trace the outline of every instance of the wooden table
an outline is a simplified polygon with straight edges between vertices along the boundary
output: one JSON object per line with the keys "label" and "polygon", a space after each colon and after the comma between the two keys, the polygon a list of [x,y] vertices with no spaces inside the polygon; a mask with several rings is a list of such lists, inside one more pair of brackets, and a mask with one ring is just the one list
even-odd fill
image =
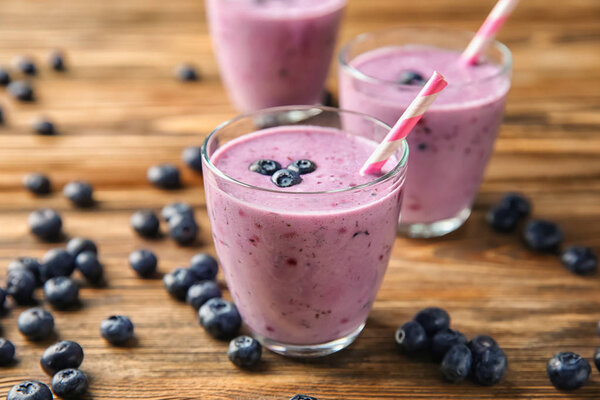
{"label": "wooden table", "polygon": [[[45,67],[34,81],[39,100],[32,104],[15,103],[0,93],[8,124],[0,129],[0,268],[3,274],[10,259],[22,255],[40,256],[55,245],[39,243],[27,232],[27,216],[35,207],[56,207],[63,215],[67,235],[91,237],[98,242],[109,283],[107,289],[82,288],[83,309],[73,312],[54,312],[59,338],[76,340],[85,348],[84,370],[92,380],[88,399],[286,399],[299,392],[325,399],[470,398],[600,398],[600,375],[594,368],[590,385],[572,394],[557,392],[544,374],[546,362],[555,352],[571,350],[590,358],[600,341],[595,328],[600,315],[600,278],[578,278],[561,267],[556,257],[535,255],[525,250],[516,235],[495,235],[483,224],[483,212],[507,190],[521,190],[533,199],[537,216],[559,221],[566,233],[566,241],[600,248],[600,6],[599,0],[524,0],[500,36],[515,53],[515,74],[504,125],[472,217],[465,227],[443,239],[424,241],[397,239],[388,272],[365,330],[352,347],[326,359],[307,361],[290,360],[267,352],[259,372],[238,371],[226,358],[226,344],[207,337],[190,307],[170,299],[159,280],[138,280],[127,265],[128,253],[139,247],[150,247],[159,255],[161,273],[185,264],[199,250],[214,253],[200,178],[184,168],[185,190],[162,193],[145,182],[146,169],[156,162],[177,162],[184,145],[200,144],[207,131],[236,114],[221,87],[206,27],[202,0],[58,0],[3,0],[0,5],[0,64],[7,64],[13,56],[26,53],[42,61],[51,47],[65,48],[70,68],[67,73],[53,73]],[[510,366],[505,382],[489,389],[469,383],[454,385],[443,383],[434,364],[397,354],[393,340],[394,330],[422,307],[438,304],[450,310],[455,327],[469,334],[491,334],[505,347]],[[475,30],[494,1],[451,0],[350,0],[341,35],[342,42],[361,32],[401,24],[435,24]],[[181,249],[170,241],[142,241],[131,232],[128,217],[138,208],[158,209],[175,199],[193,203],[201,226],[202,245]],[[49,382],[39,367],[39,357],[49,342],[27,343],[16,330],[16,317],[22,309],[16,307],[0,321],[4,335],[17,345],[19,363],[0,371],[0,397],[21,379],[34,378]],[[138,342],[134,348],[111,348],[99,337],[99,322],[115,312],[130,315],[135,324]],[[64,183],[81,178],[93,183],[100,206],[91,210],[73,209],[59,192]],[[35,199],[21,188],[21,176],[36,169],[51,175],[56,191],[51,197]],[[173,67],[184,60],[198,64],[205,78],[198,84],[181,84],[172,78]],[[29,130],[32,117],[46,115],[56,121],[61,135],[41,138]]]}

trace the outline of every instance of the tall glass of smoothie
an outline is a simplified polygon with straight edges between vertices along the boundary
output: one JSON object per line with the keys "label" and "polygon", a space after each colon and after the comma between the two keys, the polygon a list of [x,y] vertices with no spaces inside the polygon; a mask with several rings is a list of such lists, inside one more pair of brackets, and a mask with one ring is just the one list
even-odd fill
{"label": "tall glass of smoothie", "polygon": [[498,41],[488,48],[478,65],[467,67],[459,62],[460,55],[473,36],[473,33],[433,28],[401,28],[360,35],[343,48],[339,56],[340,68],[340,108],[364,112],[392,125],[397,120],[421,88],[426,79],[435,69],[443,74],[449,83],[408,138],[411,153],[399,230],[411,237],[436,237],[452,232],[463,224],[468,217],[488,163],[503,116],[506,96],[510,86],[512,59],[510,51]]}
{"label": "tall glass of smoothie", "polygon": [[235,106],[241,111],[246,112],[277,106],[300,104],[319,104],[323,98],[325,82],[332,57],[342,13],[347,0],[206,0],[208,18],[213,44],[223,81]]}
{"label": "tall glass of smoothie", "polygon": [[236,118],[222,125],[207,137],[203,147],[204,178],[207,207],[214,241],[232,297],[249,329],[267,348],[284,355],[307,357],[330,354],[349,345],[363,328],[386,270],[395,237],[408,155],[407,142],[387,163],[381,175],[364,177],[358,172],[390,127],[369,116],[324,107],[294,106],[268,109]]}

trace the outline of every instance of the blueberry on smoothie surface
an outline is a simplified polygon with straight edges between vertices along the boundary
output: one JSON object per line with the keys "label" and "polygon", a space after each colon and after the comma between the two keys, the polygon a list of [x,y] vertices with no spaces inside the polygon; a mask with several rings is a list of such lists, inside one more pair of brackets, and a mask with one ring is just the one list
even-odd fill
{"label": "blueberry on smoothie surface", "polygon": [[408,85],[412,85],[425,86],[426,81],[422,74],[416,71],[410,70],[405,70],[400,73],[398,80],[398,84]]}
{"label": "blueberry on smoothie surface", "polygon": [[588,247],[576,246],[571,246],[564,251],[561,256],[561,259],[563,266],[572,272],[579,275],[589,275],[597,271],[598,258],[592,249]]}
{"label": "blueberry on smoothie surface", "polygon": [[93,195],[93,188],[88,182],[82,181],[74,181],[69,183],[64,187],[63,192],[64,196],[68,198],[73,204],[79,207],[88,207],[94,204]]}
{"label": "blueberry on smoothie surface", "polygon": [[119,345],[123,344],[131,338],[133,337],[134,331],[134,326],[130,319],[126,316],[120,315],[113,315],[101,322],[100,331],[103,338],[113,345]]}
{"label": "blueberry on smoothie surface", "polygon": [[35,307],[24,311],[20,314],[17,320],[17,325],[20,332],[29,340],[41,340],[50,336],[54,329],[54,319],[51,313],[44,309],[39,307]]}
{"label": "blueberry on smoothie surface", "polygon": [[256,161],[249,166],[249,171],[256,172],[263,175],[271,176],[276,172],[281,169],[281,164],[276,161],[267,159],[262,159]]}
{"label": "blueberry on smoothie surface", "polygon": [[274,173],[271,177],[271,181],[277,186],[283,188],[290,187],[298,184],[303,180],[298,173],[292,170],[284,169],[280,169]]}
{"label": "blueberry on smoothie surface", "polygon": [[37,134],[44,136],[49,136],[56,135],[57,131],[54,124],[50,120],[43,118],[35,119],[32,126],[33,131]]}
{"label": "blueberry on smoothie surface", "polygon": [[39,209],[31,213],[28,218],[28,221],[31,232],[40,239],[47,241],[55,240],[60,236],[62,227],[62,220],[59,214],[55,211],[51,209]]}
{"label": "blueberry on smoothie surface", "polygon": [[590,364],[578,354],[570,352],[562,352],[555,355],[547,364],[547,373],[551,382],[557,389],[564,390],[574,390],[579,388],[588,382],[591,371]]}
{"label": "blueberry on smoothie surface", "polygon": [[306,159],[301,159],[293,162],[289,165],[288,165],[287,169],[295,172],[301,175],[303,174],[307,174],[315,171],[317,167],[315,163],[313,161]]}
{"label": "blueberry on smoothie surface", "polygon": [[429,307],[422,310],[415,315],[414,320],[421,324],[424,329],[429,337],[433,337],[437,332],[444,329],[448,329],[450,324],[450,317],[448,313],[444,310],[440,308],[436,307]]}
{"label": "blueberry on smoothie surface", "polygon": [[423,350],[428,347],[429,343],[425,330],[417,321],[409,321],[400,327],[395,334],[395,340],[398,347],[405,352],[411,353]]}
{"label": "blueberry on smoothie surface", "polygon": [[84,353],[82,347],[76,342],[65,340],[56,343],[48,347],[43,354],[40,361],[41,366],[45,373],[51,376],[57,373],[58,371],[69,368],[78,368],[81,364],[84,357]]}
{"label": "blueberry on smoothie surface", "polygon": [[4,366],[9,364],[14,361],[14,358],[16,350],[14,344],[8,340],[0,337],[0,366]]}
{"label": "blueberry on smoothie surface", "polygon": [[2,68],[0,68],[0,86],[6,86],[11,82],[11,78],[9,73],[6,69]]}
{"label": "blueberry on smoothie surface", "polygon": [[19,383],[12,387],[8,393],[6,399],[9,400],[52,400],[53,396],[48,386],[38,381],[30,380]]}
{"label": "blueberry on smoothie surface", "polygon": [[556,224],[552,222],[541,220],[532,220],[527,223],[523,234],[526,245],[534,251],[543,252],[555,252],[559,247],[563,239],[563,233],[560,227]]}
{"label": "blueberry on smoothie surface", "polygon": [[13,81],[9,83],[7,88],[10,95],[14,98],[20,101],[25,102],[29,102],[34,101],[34,93],[33,89],[29,83],[25,81]]}
{"label": "blueberry on smoothie surface", "polygon": [[86,392],[88,385],[87,377],[83,372],[77,369],[69,368],[70,369],[65,369],[58,372],[53,376],[51,383],[53,392],[62,398],[69,399],[78,399]]}
{"label": "blueberry on smoothie surface", "polygon": [[42,195],[50,193],[51,189],[51,184],[50,180],[46,175],[39,173],[30,173],[24,177],[22,182],[24,187],[33,194]]}

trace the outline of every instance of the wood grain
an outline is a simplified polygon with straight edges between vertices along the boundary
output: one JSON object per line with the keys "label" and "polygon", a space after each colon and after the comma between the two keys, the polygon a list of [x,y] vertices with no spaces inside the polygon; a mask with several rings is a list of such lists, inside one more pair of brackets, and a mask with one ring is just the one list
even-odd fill
{"label": "wood grain", "polygon": [[[169,298],[159,280],[137,280],[126,263],[129,251],[148,246],[158,253],[161,273],[184,264],[197,251],[213,251],[200,178],[184,169],[185,189],[174,192],[158,192],[145,182],[145,169],[159,161],[178,163],[183,146],[199,143],[214,126],[236,114],[222,90],[206,27],[202,0],[54,0],[3,0],[0,5],[0,64],[8,64],[14,55],[30,54],[42,63],[51,47],[65,48],[70,69],[64,74],[43,69],[34,83],[39,99],[35,104],[16,104],[0,92],[0,102],[9,121],[0,130],[0,276],[12,258],[23,255],[40,256],[53,245],[39,243],[27,233],[26,221],[29,211],[45,205],[62,211],[68,236],[89,236],[98,242],[109,282],[107,288],[82,288],[83,309],[71,312],[54,312],[59,338],[79,341],[87,354],[82,368],[92,379],[88,399],[286,399],[299,392],[325,399],[389,399],[410,398],[497,399],[600,398],[600,375],[594,370],[590,384],[573,394],[557,392],[545,377],[545,363],[556,351],[571,350],[590,358],[599,341],[595,325],[600,316],[600,277],[580,278],[565,271],[555,257],[534,255],[524,249],[517,236],[494,235],[482,222],[484,211],[506,190],[521,190],[534,200],[536,216],[553,219],[563,226],[568,242],[600,248],[600,3],[596,0],[524,0],[500,36],[513,51],[515,59],[514,79],[502,132],[470,221],[459,231],[443,239],[424,241],[397,239],[390,266],[365,331],[349,349],[328,358],[309,361],[289,360],[267,352],[259,372],[238,371],[226,358],[226,344],[211,339],[201,330],[192,309]],[[453,385],[443,383],[434,364],[397,354],[392,338],[395,328],[427,305],[441,305],[450,310],[455,327],[471,335],[491,334],[505,347],[510,366],[505,382],[486,389],[469,383]],[[449,0],[350,0],[341,35],[341,43],[362,32],[400,24],[433,24],[475,30],[494,1]],[[192,248],[177,248],[170,240],[146,242],[134,236],[127,223],[132,212],[141,207],[157,209],[176,199],[193,203],[202,228],[200,245]],[[0,397],[19,381],[33,377],[48,382],[39,366],[39,357],[49,342],[27,344],[16,330],[16,317],[22,309],[16,308],[1,320],[2,334],[18,345],[18,364],[0,370]],[[131,348],[111,348],[99,337],[99,321],[113,313],[129,314],[136,325],[137,345]],[[59,193],[65,183],[74,179],[87,179],[94,184],[99,205],[93,210],[74,210]],[[20,188],[21,176],[36,169],[49,173],[57,191],[47,198],[34,199]],[[195,63],[202,70],[202,82],[181,85],[172,78],[174,65],[186,61]],[[30,132],[30,119],[43,114],[55,120],[61,134],[56,137],[37,137]],[[329,87],[336,88],[334,75]]]}

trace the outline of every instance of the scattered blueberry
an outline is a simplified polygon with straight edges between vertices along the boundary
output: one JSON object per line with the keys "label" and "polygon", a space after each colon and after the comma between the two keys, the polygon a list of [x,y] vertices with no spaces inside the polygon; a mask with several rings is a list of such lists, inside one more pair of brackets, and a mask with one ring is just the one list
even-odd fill
{"label": "scattered blueberry", "polygon": [[175,73],[176,77],[181,81],[194,81],[198,80],[198,75],[195,68],[192,66],[188,64],[181,64],[176,68]]}
{"label": "scattered blueberry", "polygon": [[472,365],[473,376],[476,382],[482,385],[487,386],[495,385],[501,381],[505,374],[507,369],[507,360],[503,351],[498,347],[491,347],[478,354],[473,354],[473,367]]}
{"label": "scattered blueberry", "polygon": [[415,315],[414,320],[420,323],[427,333],[428,337],[433,337],[433,335],[439,331],[444,329],[448,329],[450,324],[450,318],[447,312],[440,308],[434,307],[430,307],[422,310]]}
{"label": "scattered blueberry", "polygon": [[563,232],[557,224],[548,221],[538,220],[532,220],[527,223],[524,232],[525,243],[533,250],[543,252],[553,252],[557,250],[563,239]]}
{"label": "scattered blueberry", "polygon": [[160,222],[158,218],[154,212],[150,210],[137,210],[132,216],[130,220],[131,226],[140,236],[148,238],[155,237],[159,234]]}
{"label": "scattered blueberry", "polygon": [[499,348],[497,342],[492,338],[488,336],[484,335],[478,335],[473,338],[468,342],[468,346],[474,356],[482,354],[489,349],[494,348]]}
{"label": "scattered blueberry", "polygon": [[11,78],[9,73],[6,69],[2,68],[0,68],[0,86],[6,86],[11,82]]}
{"label": "scattered blueberry", "polygon": [[181,301],[185,301],[189,288],[198,281],[196,277],[189,269],[181,267],[183,268],[178,268],[167,274],[163,278],[163,283],[165,288],[172,296]]}
{"label": "scattered blueberry", "polygon": [[28,75],[32,75],[32,76],[37,74],[37,68],[33,60],[28,57],[19,57],[16,61],[16,65],[17,67],[23,74]]}
{"label": "scattered blueberry", "polygon": [[84,358],[84,353],[82,347],[76,342],[65,340],[56,343],[48,347],[44,352],[40,361],[42,369],[49,375],[51,376],[57,373],[58,371],[69,368],[78,368],[81,364]]}
{"label": "scattered blueberry", "polygon": [[466,345],[467,341],[465,336],[461,333],[455,330],[449,328],[438,331],[433,337],[431,343],[431,350],[432,356],[435,361],[441,361],[444,357],[448,350],[454,346],[460,344]]}
{"label": "scattered blueberry", "polygon": [[34,275],[36,282],[36,286],[41,286],[41,265],[36,258],[28,257],[21,257],[11,261],[8,266],[8,272],[9,274],[13,271],[20,269],[24,269],[28,271]]}
{"label": "scattered blueberry", "polygon": [[313,161],[306,159],[300,159],[302,160],[297,160],[291,163],[287,168],[287,169],[295,172],[301,175],[310,173],[316,170],[316,165]]}
{"label": "scattered blueberry", "polygon": [[156,255],[152,251],[144,249],[140,249],[130,253],[129,258],[129,263],[132,269],[141,277],[145,278],[151,276],[156,270],[158,261]]}
{"label": "scattered blueberry", "polygon": [[32,173],[26,175],[23,179],[23,186],[32,193],[40,195],[50,193],[51,189],[51,185],[50,181],[48,177],[40,173]]}
{"label": "scattered blueberry", "polygon": [[314,397],[306,395],[300,394],[298,394],[289,399],[292,400],[319,400],[315,397]]}
{"label": "scattered blueberry", "polygon": [[119,345],[124,343],[133,337],[134,329],[133,323],[131,321],[127,316],[115,315],[103,320],[100,326],[101,335],[109,342],[115,345]]}
{"label": "scattered blueberry", "polygon": [[573,246],[566,249],[562,254],[561,259],[564,266],[572,272],[579,275],[588,275],[594,273],[597,269],[598,260],[596,255],[590,247]]}
{"label": "scattered blueberry", "polygon": [[521,194],[517,193],[507,193],[502,199],[499,204],[500,206],[516,211],[519,217],[525,217],[529,215],[531,211],[531,204],[529,200]]}
{"label": "scattered blueberry", "polygon": [[53,392],[59,397],[67,399],[78,399],[86,392],[88,385],[87,378],[83,372],[77,369],[65,369],[58,372],[53,376],[51,384]]}
{"label": "scattered blueberry", "polygon": [[26,269],[16,269],[8,272],[6,283],[6,293],[12,297],[18,304],[23,305],[34,303],[33,302],[34,293],[36,285],[36,280],[34,275]]}
{"label": "scattered blueberry", "polygon": [[486,219],[488,223],[495,231],[502,232],[508,232],[512,231],[517,227],[520,217],[517,211],[513,209],[502,206],[496,206],[488,211],[486,215]]}
{"label": "scattered blueberry", "polygon": [[55,307],[61,309],[69,307],[77,303],[79,298],[79,288],[76,282],[70,278],[63,276],[59,276],[50,279],[44,283],[44,295],[46,300]]}
{"label": "scattered blueberry", "polygon": [[97,254],[91,251],[85,251],[75,256],[75,266],[80,272],[89,282],[94,283],[98,283],[102,280],[104,272],[102,264],[98,261]]}
{"label": "scattered blueberry", "polygon": [[36,236],[41,239],[48,241],[57,239],[61,234],[62,224],[62,220],[59,214],[55,211],[51,209],[40,209],[32,212],[29,216],[28,221],[31,232]]}
{"label": "scattered blueberry", "polygon": [[21,313],[18,318],[17,323],[19,331],[26,337],[31,340],[41,340],[46,338],[51,335],[54,329],[54,319],[51,313],[42,308],[36,307],[35,308],[31,308]]}
{"label": "scattered blueberry", "polygon": [[228,357],[230,361],[239,367],[246,368],[252,367],[258,364],[261,358],[262,352],[262,347],[260,343],[252,337],[246,336],[240,336],[230,341],[228,351]]}
{"label": "scattered blueberry", "polygon": [[161,164],[150,167],[147,172],[147,178],[155,187],[163,189],[175,189],[181,186],[179,169],[178,171],[177,167],[171,164]]}
{"label": "scattered blueberry", "polygon": [[34,93],[33,89],[29,83],[25,81],[13,81],[8,84],[7,89],[11,96],[20,101],[25,102],[30,102],[34,100]]}
{"label": "scattered blueberry", "polygon": [[40,382],[31,380],[29,381],[25,381],[13,386],[7,395],[6,400],[52,400],[53,396],[48,386]]}
{"label": "scattered blueberry", "polygon": [[594,353],[594,363],[599,372],[600,370],[600,348],[597,348]]}
{"label": "scattered blueberry", "polygon": [[550,359],[547,365],[547,374],[552,384],[557,388],[561,390],[575,390],[587,383],[591,372],[590,364],[583,358],[579,355],[571,352],[560,352]]}
{"label": "scattered blueberry", "polygon": [[15,347],[12,342],[4,338],[0,338],[0,366],[4,366],[9,364],[14,361],[15,351]]}
{"label": "scattered blueberry", "polygon": [[400,327],[395,334],[395,340],[399,348],[410,353],[426,349],[428,347],[429,343],[425,330],[417,321],[409,321]]}
{"label": "scattered blueberry", "polygon": [[209,300],[213,298],[220,298],[222,294],[217,284],[213,281],[203,281],[193,285],[188,289],[186,298],[186,302],[191,305],[197,310],[204,304]]}
{"label": "scattered blueberry", "polygon": [[70,240],[69,241],[66,246],[66,251],[70,253],[74,258],[81,253],[86,252],[92,252],[97,255],[98,251],[97,246],[92,240],[85,238],[78,237]]}
{"label": "scattered blueberry", "polygon": [[271,176],[277,171],[281,169],[281,164],[276,161],[272,160],[263,159],[256,161],[249,166],[249,171],[256,172],[263,175]]}
{"label": "scattered blueberry", "polygon": [[36,134],[44,136],[51,136],[56,134],[57,132],[54,124],[50,121],[46,119],[36,119],[33,124],[33,130]]}
{"label": "scattered blueberry", "polygon": [[189,268],[199,281],[210,280],[214,280],[218,272],[218,264],[216,259],[210,255],[205,253],[199,253],[192,257]]}
{"label": "scattered blueberry", "polygon": [[401,72],[398,81],[399,84],[408,85],[415,85],[424,86],[426,82],[425,78],[419,73],[415,71],[411,70],[406,70]]}
{"label": "scattered blueberry", "polygon": [[52,278],[60,276],[70,276],[73,272],[75,268],[75,261],[72,255],[65,250],[58,248],[47,251],[42,258],[41,267],[41,278],[44,282]]}
{"label": "scattered blueberry", "polygon": [[207,301],[199,310],[199,317],[200,323],[211,336],[220,339],[228,339],[234,337],[238,332],[241,326],[241,317],[236,307],[233,303],[227,301],[220,298],[214,298]]}
{"label": "scattered blueberry", "polygon": [[55,50],[50,53],[49,58],[49,63],[52,69],[56,71],[64,71],[66,68],[64,57],[63,53],[57,50]]}
{"label": "scattered blueberry", "polygon": [[168,225],[170,237],[181,245],[188,245],[193,243],[196,239],[198,232],[198,226],[194,218],[185,214],[178,214],[169,219]]}
{"label": "scattered blueberry", "polygon": [[74,181],[69,183],[64,187],[63,191],[63,195],[69,199],[73,204],[79,207],[86,207],[90,206],[94,203],[93,196],[93,188],[88,182],[82,181]]}
{"label": "scattered blueberry", "polygon": [[448,350],[443,358],[440,368],[440,370],[443,376],[447,381],[455,383],[464,380],[469,375],[472,364],[472,354],[469,348],[464,344],[456,344]]}
{"label": "scattered blueberry", "polygon": [[191,169],[197,172],[202,173],[202,158],[201,147],[193,146],[189,146],[184,149],[182,153],[182,159],[185,164]]}
{"label": "scattered blueberry", "polygon": [[194,213],[192,207],[186,203],[179,202],[175,202],[168,205],[164,207],[161,212],[161,215],[164,220],[168,222],[173,216],[180,214],[185,214],[189,216],[194,217]]}
{"label": "scattered blueberry", "polygon": [[293,186],[300,183],[302,179],[298,173],[294,171],[285,169],[280,169],[274,173],[271,177],[271,181],[276,185],[283,188]]}

